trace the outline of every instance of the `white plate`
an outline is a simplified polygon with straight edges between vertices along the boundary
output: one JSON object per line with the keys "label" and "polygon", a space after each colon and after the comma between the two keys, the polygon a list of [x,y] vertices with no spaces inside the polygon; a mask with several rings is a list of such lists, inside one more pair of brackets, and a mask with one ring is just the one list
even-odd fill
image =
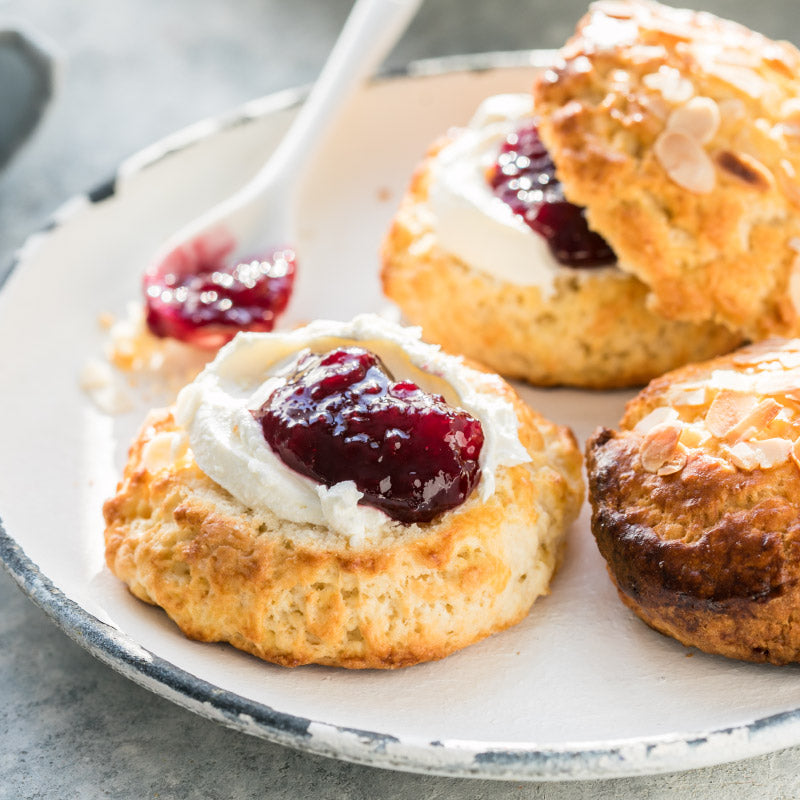
{"label": "white plate", "polygon": [[[374,765],[441,774],[537,780],[615,776],[690,768],[745,757],[800,742],[800,671],[744,664],[695,653],[645,627],[618,602],[590,536],[586,511],[571,532],[569,552],[551,592],[520,625],[436,663],[390,672],[350,672],[312,666],[290,670],[266,664],[224,645],[199,644],[185,639],[162,612],[135,600],[103,566],[101,504],[115,487],[128,442],[147,406],[115,419],[98,413],[79,390],[77,377],[86,357],[101,350],[100,311],[119,313],[138,293],[141,268],[162,238],[241,184],[279,139],[302,93],[286,92],[257,102],[224,119],[199,124],[127,160],[111,183],[66,205],[48,230],[30,239],[0,297],[0,363],[2,367],[0,474],[1,556],[15,579],[67,632],[99,658],[146,687],[198,713],[244,731],[305,750]],[[480,99],[499,91],[526,90],[546,54],[514,54],[416,65],[407,74],[379,81],[358,96],[312,171],[300,244],[302,280],[287,323],[318,317],[343,318],[383,306],[377,274],[378,245],[412,168],[430,141],[453,124],[465,122]],[[572,425],[582,439],[598,424],[615,424],[627,395],[523,390],[530,402],[552,418]]]}

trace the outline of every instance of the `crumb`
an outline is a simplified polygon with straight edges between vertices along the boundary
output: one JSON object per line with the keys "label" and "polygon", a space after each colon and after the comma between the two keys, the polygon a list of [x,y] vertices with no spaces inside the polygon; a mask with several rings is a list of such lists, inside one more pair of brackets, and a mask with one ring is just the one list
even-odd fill
{"label": "crumb", "polygon": [[393,194],[389,188],[385,187],[380,187],[377,192],[377,200],[380,202],[387,202],[392,198]]}
{"label": "crumb", "polygon": [[130,303],[125,317],[118,319],[105,311],[97,320],[107,332],[103,358],[91,357],[86,360],[79,376],[79,385],[99,410],[110,415],[118,415],[133,410],[137,401],[149,400],[153,403],[168,404],[182,387],[193,379],[214,354],[171,339],[161,339],[152,335],[147,327],[143,307],[137,303]]}

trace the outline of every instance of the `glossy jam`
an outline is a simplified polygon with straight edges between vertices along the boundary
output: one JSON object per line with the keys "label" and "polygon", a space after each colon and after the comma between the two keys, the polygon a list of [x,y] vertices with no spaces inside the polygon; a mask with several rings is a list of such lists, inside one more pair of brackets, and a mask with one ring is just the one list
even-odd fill
{"label": "glossy jam", "polygon": [[595,267],[616,263],[615,254],[601,236],[589,229],[583,209],[567,201],[562,186],[555,173],[555,165],[541,140],[536,126],[531,123],[508,136],[502,147],[497,161],[490,173],[489,180],[495,194],[506,203],[537,233],[546,239],[557,262],[570,267]]}
{"label": "glossy jam", "polygon": [[289,369],[287,382],[276,390],[254,415],[260,423],[267,443],[290,468],[328,486],[351,480],[364,495],[361,502],[379,508],[394,519],[404,523],[427,522],[443,512],[463,503],[477,484],[480,476],[479,458],[484,438],[480,422],[466,412],[448,405],[442,397],[422,391],[416,384],[406,381],[393,381],[385,366],[373,353],[358,347],[345,347],[322,354],[302,353]]}
{"label": "glossy jam", "polygon": [[240,331],[270,331],[289,302],[296,274],[296,262],[293,250],[282,249],[239,262],[229,262],[233,246],[211,246],[207,243],[197,242],[172,253],[158,269],[148,272],[144,279],[147,324],[151,332],[161,338],[169,337],[204,348],[218,348]]}

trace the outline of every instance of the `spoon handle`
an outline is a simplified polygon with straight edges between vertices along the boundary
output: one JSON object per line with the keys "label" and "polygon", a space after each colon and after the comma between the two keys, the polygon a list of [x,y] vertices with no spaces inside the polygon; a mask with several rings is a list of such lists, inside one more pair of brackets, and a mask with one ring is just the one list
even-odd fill
{"label": "spoon handle", "polygon": [[319,139],[319,132],[327,129],[332,117],[339,111],[361,81],[374,71],[402,34],[423,0],[356,0],[341,32],[312,90],[280,144],[254,178],[248,188],[256,195],[265,186],[283,177],[280,173],[285,170],[296,171],[298,163],[303,163]]}

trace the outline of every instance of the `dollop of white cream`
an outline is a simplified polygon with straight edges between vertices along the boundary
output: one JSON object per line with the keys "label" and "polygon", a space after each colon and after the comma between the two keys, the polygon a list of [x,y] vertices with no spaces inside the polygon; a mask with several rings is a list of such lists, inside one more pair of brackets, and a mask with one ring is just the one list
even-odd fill
{"label": "dollop of white cream", "polygon": [[535,232],[502,200],[495,195],[487,180],[487,172],[496,162],[502,145],[509,133],[515,132],[525,120],[534,117],[532,97],[526,94],[503,94],[487,98],[480,106],[466,128],[459,130],[453,141],[442,149],[432,161],[429,194],[430,221],[441,248],[475,269],[507,282],[522,286],[538,286],[545,298],[553,296],[557,275],[568,275],[579,280],[599,273],[599,269],[585,270],[565,267],[556,260],[546,240]]}
{"label": "dollop of white cream", "polygon": [[375,315],[360,315],[350,322],[318,321],[300,329],[278,333],[239,333],[177,398],[175,419],[188,433],[190,448],[200,469],[247,507],[296,523],[326,526],[349,540],[352,546],[375,539],[389,527],[400,525],[381,510],[358,503],[362,496],[352,480],[326,487],[290,469],[269,446],[251,412],[259,408],[285,379],[280,370],[302,349],[323,352],[338,346],[356,343],[377,354],[396,377],[412,380],[424,390],[441,394],[449,403],[473,414],[482,424],[485,441],[480,455],[481,477],[476,490],[483,501],[495,492],[497,469],[531,461],[518,436],[518,417],[511,403],[500,392],[501,379],[467,367],[460,358],[443,353],[439,347],[422,342],[420,328],[404,328]]}

